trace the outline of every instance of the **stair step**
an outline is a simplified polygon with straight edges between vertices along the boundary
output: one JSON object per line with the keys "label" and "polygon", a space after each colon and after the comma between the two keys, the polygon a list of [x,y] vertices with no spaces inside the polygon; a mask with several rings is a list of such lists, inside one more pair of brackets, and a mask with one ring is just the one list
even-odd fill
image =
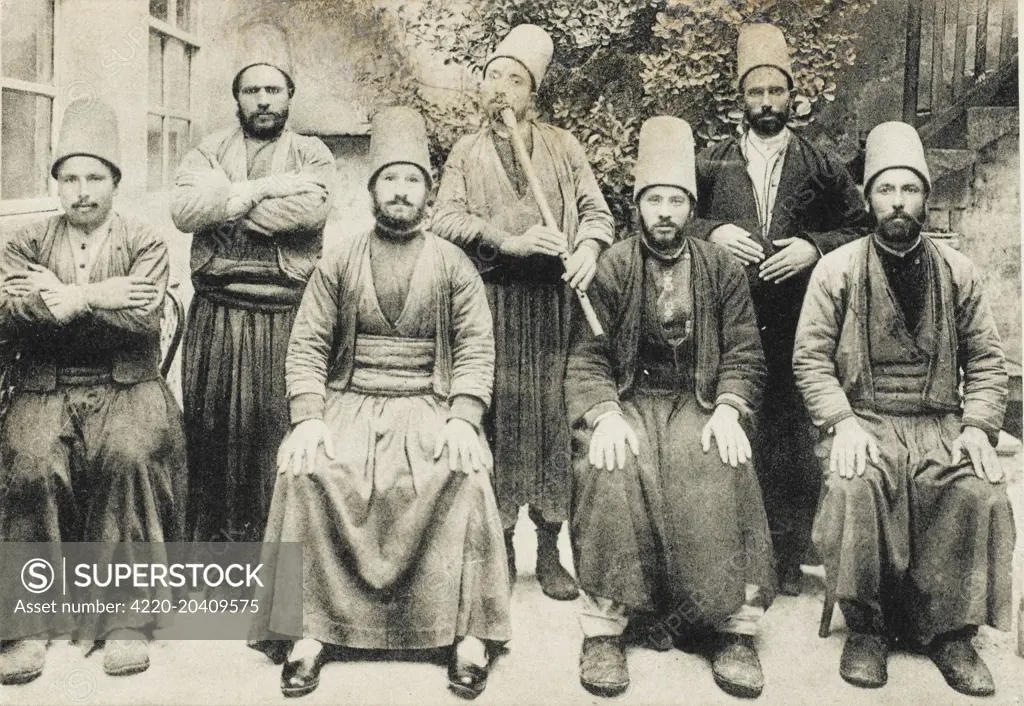
{"label": "stair step", "polygon": [[927,236],[934,241],[948,246],[955,250],[960,250],[960,234],[951,232],[934,232],[925,230],[921,234]]}
{"label": "stair step", "polygon": [[972,166],[977,161],[977,153],[972,149],[954,149],[926,148],[926,157],[933,183],[939,180],[948,174],[959,172]]}
{"label": "stair step", "polygon": [[1005,135],[1019,132],[1019,107],[992,107],[973,107],[968,109],[967,124],[967,146],[973,150],[978,150]]}

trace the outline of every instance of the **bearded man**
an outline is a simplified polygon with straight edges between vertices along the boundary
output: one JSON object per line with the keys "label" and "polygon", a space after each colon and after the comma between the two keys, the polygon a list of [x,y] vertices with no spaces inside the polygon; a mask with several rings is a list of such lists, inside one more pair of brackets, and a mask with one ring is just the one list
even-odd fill
{"label": "bearded man", "polygon": [[[493,409],[487,420],[494,455],[496,492],[505,532],[510,578],[516,575],[513,535],[520,507],[527,504],[538,534],[536,576],[545,595],[558,600],[572,600],[579,594],[575,582],[559,562],[557,538],[569,506],[570,448],[563,401],[563,381],[570,317],[575,307],[573,288],[586,289],[595,273],[598,255],[613,241],[613,220],[581,146],[567,131],[529,119],[529,113],[552,56],[552,41],[545,31],[534,25],[518,25],[499,44],[485,66],[481,93],[490,123],[483,131],[461,138],[451,152],[443,172],[432,230],[461,247],[477,262],[487,290],[495,324],[496,374]],[[558,227],[545,226],[523,168],[515,156],[509,130],[499,116],[505,106],[514,111],[520,133]],[[558,257],[563,253],[569,256],[564,268]]]}
{"label": "bearded man", "polygon": [[[407,108],[391,108],[376,115],[372,127],[370,188],[376,223],[369,233],[339,234],[337,251],[328,253],[316,268],[305,293],[292,332],[286,365],[293,429],[279,451],[279,474],[268,521],[266,543],[303,542],[303,637],[290,649],[280,683],[285,696],[301,696],[315,689],[330,646],[392,650],[449,647],[449,685],[458,695],[472,699],[485,689],[492,647],[510,638],[508,578],[500,520],[489,476],[492,459],[482,431],[482,419],[493,389],[494,348],[491,317],[481,281],[465,253],[423,228],[422,218],[432,183],[425,125],[419,113]],[[271,611],[256,627],[257,639],[266,640],[288,611],[287,598],[273,604],[273,585],[269,587]],[[253,643],[279,661],[285,657],[279,641]]]}
{"label": "bearded man", "polygon": [[210,134],[182,159],[171,195],[171,217],[179,230],[192,233],[191,258],[192,280],[195,290],[183,343],[183,397],[191,480],[187,522],[189,537],[201,541],[261,541],[274,482],[276,452],[289,427],[283,363],[289,334],[304,286],[321,252],[323,227],[330,207],[328,186],[335,171],[332,155],[319,138],[296,135],[285,127],[295,86],[285,56],[246,56],[232,83],[240,125]]}
{"label": "bearded man", "polygon": [[821,255],[864,234],[870,219],[852,179],[841,162],[787,127],[795,95],[793,74],[785,38],[778,28],[768,24],[742,25],[737,43],[738,79],[746,125],[744,134],[711,144],[698,158],[698,216],[729,223],[712,231],[709,240],[729,249],[746,268],[769,372],[754,442],[754,458],[774,539],[780,590],[794,596],[801,592],[801,564],[810,545],[810,532],[821,484],[813,452],[814,432],[792,377],[793,339],[810,270]]}
{"label": "bearded man", "polygon": [[927,652],[953,690],[975,697],[995,693],[993,678],[970,641],[981,624],[1010,629],[1012,557],[1016,530],[1001,468],[993,448],[1000,430],[1007,398],[1007,374],[999,337],[977,269],[965,256],[920,234],[932,183],[919,136],[910,125],[893,121],[879,125],[868,135],[864,188],[879,225],[871,236],[825,255],[814,270],[797,331],[794,365],[796,380],[815,424],[824,432],[820,448],[826,491],[814,525],[814,541],[824,559],[828,592],[839,602],[849,631],[840,662],[840,674],[849,684],[878,688],[886,683],[888,649],[894,642]]}
{"label": "bearded man", "polygon": [[580,660],[580,680],[587,690],[606,697],[621,693],[629,686],[624,637],[630,619],[658,627],[676,642],[703,646],[717,684],[728,694],[755,698],[763,689],[763,677],[754,639],[758,622],[774,592],[770,537],[757,479],[750,463],[749,424],[760,399],[766,370],[748,285],[742,269],[724,249],[699,239],[703,232],[690,220],[697,194],[692,131],[684,120],[666,116],[649,119],[641,129],[634,191],[640,214],[640,233],[611,247],[601,260],[590,293],[596,311],[609,330],[598,340],[582,320],[573,327],[565,388],[569,417],[574,433],[574,482],[571,531],[583,601],[579,617],[584,636]]}

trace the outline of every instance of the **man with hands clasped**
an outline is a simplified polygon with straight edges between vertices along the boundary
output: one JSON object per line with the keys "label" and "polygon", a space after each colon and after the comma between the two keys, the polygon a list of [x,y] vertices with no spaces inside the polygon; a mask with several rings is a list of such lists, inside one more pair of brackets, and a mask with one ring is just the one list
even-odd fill
{"label": "man with hands clasped", "polygon": [[873,234],[823,257],[812,274],[797,333],[794,357],[795,378],[816,426],[825,431],[817,453],[826,467],[825,493],[814,524],[814,541],[824,559],[828,591],[840,603],[849,631],[839,669],[844,680],[861,687],[880,687],[887,682],[887,651],[893,642],[925,650],[953,689],[975,697],[994,693],[993,677],[970,642],[980,624],[1010,629],[1012,554],[1016,535],[1012,512],[993,444],[998,438],[1007,399],[1007,376],[999,336],[976,268],[965,256],[920,234],[932,181],[917,131],[902,122],[879,124],[868,136],[864,188],[878,225]]}
{"label": "man with hands clasped", "polygon": [[[486,61],[480,96],[489,120],[485,129],[460,139],[452,149],[444,168],[431,230],[463,248],[477,264],[487,292],[495,327],[495,385],[493,407],[484,419],[494,456],[495,489],[505,533],[510,575],[513,584],[517,573],[513,539],[520,506],[527,505],[538,534],[536,575],[544,594],[556,600],[574,600],[578,594],[576,583],[560,562],[557,537],[569,511],[570,448],[562,392],[570,318],[581,315],[572,289],[586,290],[595,272],[599,254],[613,242],[613,220],[581,145],[569,132],[532,118],[535,100],[553,55],[552,39],[541,27],[526,24],[514,27]],[[511,130],[500,117],[504,107],[512,111],[545,200],[558,224],[557,229],[545,225],[524,167],[515,153]],[[564,267],[558,256],[567,255]]]}
{"label": "man with hands clasped", "polygon": [[728,249],[747,271],[768,371],[756,435],[752,440],[756,467],[773,536],[781,593],[795,595],[801,590],[801,565],[806,557],[821,483],[813,453],[815,434],[792,377],[793,340],[809,273],[821,254],[863,235],[870,219],[854,181],[837,158],[787,127],[795,94],[792,68],[784,34],[769,23],[740,26],[737,47],[738,85],[745,117],[745,133],[708,146],[697,158],[698,216],[714,221],[727,221],[710,232],[709,240]]}
{"label": "man with hands clasped", "polygon": [[770,538],[758,483],[750,462],[749,423],[760,401],[766,367],[744,270],[724,249],[693,236],[699,227],[690,221],[696,195],[693,139],[689,125],[676,117],[652,117],[642,126],[634,191],[640,214],[639,234],[611,247],[600,261],[589,294],[608,335],[598,340],[582,319],[573,326],[565,389],[574,453],[571,534],[582,596],[579,618],[584,637],[580,660],[580,681],[587,690],[606,697],[621,693],[629,686],[625,637],[630,619],[655,649],[670,649],[674,643],[697,645],[710,660],[715,683],[732,695],[755,698],[763,689],[763,677],[754,639],[759,618],[772,600],[774,581]]}
{"label": "man with hands clasped", "polygon": [[472,699],[486,687],[491,647],[510,638],[508,578],[501,523],[490,479],[491,455],[483,435],[482,418],[491,396],[494,368],[492,322],[482,282],[466,254],[424,228],[423,218],[432,185],[425,124],[419,113],[408,108],[388,108],[373,118],[370,159],[375,226],[368,232],[336,234],[337,249],[324,255],[314,271],[299,307],[286,358],[286,377],[293,428],[278,452],[278,475],[269,512],[265,542],[303,542],[303,636],[288,651],[275,633],[275,614],[289,612],[289,597],[277,597],[269,586],[271,610],[255,624],[253,647],[284,663],[280,686],[287,697],[313,692],[330,645],[387,650],[450,647],[448,683],[457,694]]}

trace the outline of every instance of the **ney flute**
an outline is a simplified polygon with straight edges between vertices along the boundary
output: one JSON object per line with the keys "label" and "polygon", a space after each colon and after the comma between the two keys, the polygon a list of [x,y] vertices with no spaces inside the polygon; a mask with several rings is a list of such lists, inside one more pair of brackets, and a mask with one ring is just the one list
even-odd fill
{"label": "ney flute", "polygon": [[[521,136],[518,131],[517,121],[514,113],[509,107],[501,110],[501,118],[510,131],[513,145],[518,161],[526,176],[532,193],[540,211],[545,225],[554,230],[561,230],[551,211]],[[588,296],[583,289],[574,289],[582,310],[595,337],[599,338],[604,335],[604,331]],[[567,253],[561,253],[560,258],[564,266],[568,259]]]}

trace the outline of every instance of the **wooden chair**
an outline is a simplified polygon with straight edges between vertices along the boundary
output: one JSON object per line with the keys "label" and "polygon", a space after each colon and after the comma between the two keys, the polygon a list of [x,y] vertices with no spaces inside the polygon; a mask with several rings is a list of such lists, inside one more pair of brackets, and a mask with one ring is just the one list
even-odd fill
{"label": "wooden chair", "polygon": [[166,379],[172,366],[183,336],[185,320],[185,309],[180,297],[173,285],[166,290],[163,313],[161,320],[161,334],[160,338],[162,357],[160,372],[162,377]]}

